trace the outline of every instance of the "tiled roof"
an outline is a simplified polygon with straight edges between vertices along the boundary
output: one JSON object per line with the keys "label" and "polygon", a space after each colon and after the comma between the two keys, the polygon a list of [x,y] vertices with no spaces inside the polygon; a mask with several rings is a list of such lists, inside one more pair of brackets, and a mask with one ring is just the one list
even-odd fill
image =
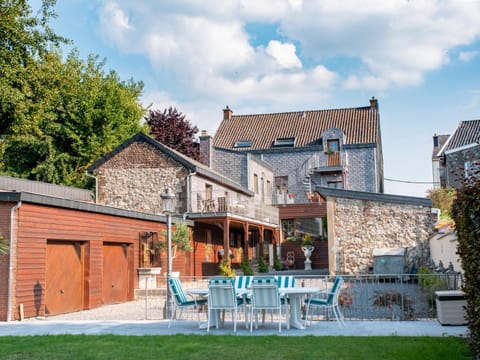
{"label": "tiled roof", "polygon": [[461,121],[458,126],[450,137],[444,148],[442,150],[443,152],[449,150],[456,149],[468,145],[479,142],[480,138],[480,120],[470,120],[468,121]]}
{"label": "tiled roof", "polygon": [[368,106],[366,107],[324,110],[306,111],[249,115],[236,115],[222,121],[213,139],[213,145],[220,148],[235,149],[235,142],[251,142],[251,147],[243,147],[238,150],[272,149],[276,139],[283,138],[295,138],[295,147],[301,147],[318,144],[323,132],[330,128],[340,128],[346,133],[345,144],[353,144],[376,143],[380,136],[379,121],[379,112],[374,108]]}

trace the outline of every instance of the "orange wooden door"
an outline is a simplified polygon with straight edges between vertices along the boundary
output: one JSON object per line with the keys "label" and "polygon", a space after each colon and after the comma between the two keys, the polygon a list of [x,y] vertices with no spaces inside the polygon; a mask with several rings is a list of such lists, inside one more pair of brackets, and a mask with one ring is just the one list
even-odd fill
{"label": "orange wooden door", "polygon": [[103,248],[103,287],[102,298],[104,304],[110,304],[128,301],[128,248],[126,245],[109,243],[104,243]]}
{"label": "orange wooden door", "polygon": [[82,244],[70,242],[47,242],[46,278],[45,305],[45,311],[46,315],[51,315],[79,311],[83,309],[83,301],[84,297],[83,284],[83,261],[84,257]]}

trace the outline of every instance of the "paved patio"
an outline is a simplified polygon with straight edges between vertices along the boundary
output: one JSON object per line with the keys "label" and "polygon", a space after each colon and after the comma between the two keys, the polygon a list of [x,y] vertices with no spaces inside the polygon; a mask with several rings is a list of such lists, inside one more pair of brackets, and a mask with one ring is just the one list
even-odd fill
{"label": "paved patio", "polygon": [[[96,335],[108,334],[142,336],[147,335],[163,335],[188,334],[207,335],[206,330],[199,329],[196,321],[186,320],[179,320],[172,323],[172,327],[168,329],[168,321],[164,320],[61,320],[35,319],[29,320],[0,323],[0,336],[21,336],[77,334]],[[304,330],[282,328],[282,332],[278,334],[278,325],[267,320],[264,326],[254,330],[252,335],[309,336],[428,336],[433,337],[454,336],[467,337],[467,326],[442,326],[438,321],[430,320],[406,321],[345,321],[345,328],[340,328],[336,321],[315,321]],[[225,326],[219,329],[211,328],[210,335],[234,335],[232,323],[226,320]],[[251,336],[250,331],[245,328],[243,320],[238,322],[236,335],[245,336]]]}

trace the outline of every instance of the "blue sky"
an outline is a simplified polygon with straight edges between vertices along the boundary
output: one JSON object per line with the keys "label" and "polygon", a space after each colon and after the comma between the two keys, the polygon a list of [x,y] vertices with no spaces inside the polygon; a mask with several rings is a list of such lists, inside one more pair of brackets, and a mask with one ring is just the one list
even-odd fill
{"label": "blue sky", "polygon": [[[450,134],[461,120],[480,119],[480,1],[472,0],[221,0],[144,0],[140,1],[122,0],[70,0],[59,2],[55,8],[59,16],[52,24],[57,33],[71,39],[83,58],[94,53],[107,60],[106,68],[115,70],[123,80],[131,78],[145,83],[142,103],[161,110],[173,105],[201,130],[206,129],[213,135],[222,118],[222,109],[227,105],[237,114],[248,114],[367,106],[373,95],[379,100],[384,157],[384,178],[403,181],[385,181],[385,193],[424,197],[431,185],[417,182],[432,182],[431,158],[433,133]],[[40,0],[33,0],[29,3],[36,9]]]}

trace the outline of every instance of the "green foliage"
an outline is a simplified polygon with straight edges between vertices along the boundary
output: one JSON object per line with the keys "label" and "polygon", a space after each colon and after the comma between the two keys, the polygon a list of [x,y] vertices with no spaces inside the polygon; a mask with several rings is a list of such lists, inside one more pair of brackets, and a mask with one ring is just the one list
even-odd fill
{"label": "green foliage", "polygon": [[224,256],[221,261],[219,267],[219,274],[223,276],[229,277],[233,277],[235,276],[235,272],[233,268],[232,270],[231,264],[231,261],[229,257],[228,256]]}
{"label": "green foliage", "polygon": [[[175,224],[175,229],[171,235],[172,246],[176,246],[178,250],[186,252],[191,252],[193,249],[190,242],[190,231],[187,225],[179,223],[180,224]],[[167,248],[167,231],[163,231],[162,234],[164,241],[158,243],[157,246],[158,248],[163,250]]]}
{"label": "green foliage", "polygon": [[195,140],[195,135],[198,131],[198,128],[190,123],[181,112],[178,112],[176,108],[169,107],[169,109],[164,109],[163,112],[150,110],[145,118],[146,122],[150,128],[150,135],[163,144],[168,146],[193,159],[198,160],[199,158],[199,147]]}
{"label": "green foliage", "polygon": [[428,191],[427,197],[431,199],[434,207],[442,210],[440,215],[441,219],[451,219],[451,211],[453,202],[456,196],[456,192],[454,188],[440,188],[438,189],[432,189]]}
{"label": "green foliage", "polygon": [[279,271],[283,269],[283,265],[280,259],[277,255],[275,255],[274,260],[274,269],[277,271]]}
{"label": "green foliage", "polygon": [[56,16],[52,9],[56,1],[44,1],[40,17],[31,16],[31,10],[25,1],[12,1],[1,8],[0,65],[0,134],[3,140],[0,149],[0,173],[17,177],[71,186],[88,187],[90,180],[83,174],[87,166],[142,129],[139,122],[144,112],[138,100],[144,85],[130,80],[124,83],[113,70],[106,73],[103,69],[105,62],[92,55],[86,61],[80,60],[77,51],[72,51],[64,60],[58,45],[68,42],[53,33],[48,26],[49,20]]}
{"label": "green foliage", "polygon": [[251,265],[251,262],[245,257],[244,257],[240,265],[243,274],[249,276],[254,275],[254,271]]}
{"label": "green foliage", "polygon": [[452,206],[452,216],[455,222],[458,240],[457,252],[460,256],[464,273],[464,283],[463,290],[466,294],[467,300],[467,305],[466,310],[471,339],[471,345],[475,358],[480,358],[480,299],[478,295],[480,292],[480,193],[480,181],[470,179],[470,183],[468,183],[457,191],[457,197]]}
{"label": "green foliage", "polygon": [[258,259],[258,271],[261,273],[265,273],[269,272],[269,267],[267,263],[263,257],[261,255]]}
{"label": "green foliage", "polygon": [[7,240],[2,236],[0,236],[0,255],[8,253],[9,247]]}

